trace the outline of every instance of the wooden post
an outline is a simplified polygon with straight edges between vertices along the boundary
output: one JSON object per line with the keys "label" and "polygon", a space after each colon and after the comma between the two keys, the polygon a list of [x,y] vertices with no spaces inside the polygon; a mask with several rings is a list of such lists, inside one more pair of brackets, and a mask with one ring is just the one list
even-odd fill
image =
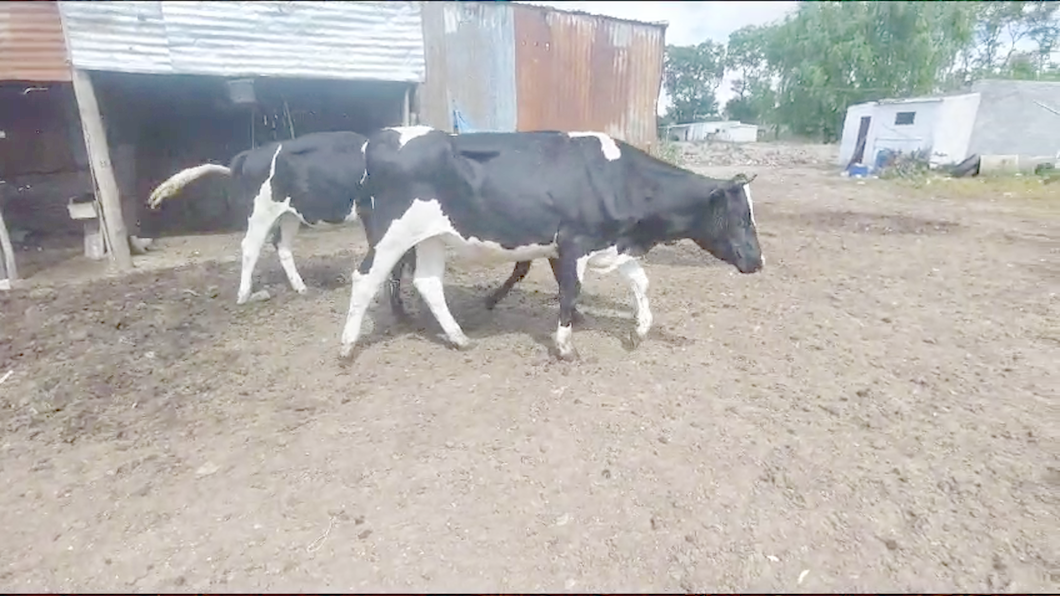
{"label": "wooden post", "polygon": [[0,211],[0,250],[3,254],[3,265],[6,275],[4,276],[9,283],[7,285],[18,280],[18,275],[15,260],[15,256],[13,246],[3,218],[2,211]]}
{"label": "wooden post", "polygon": [[411,113],[410,106],[412,84],[406,85],[404,96],[402,118],[402,126],[411,126]]}
{"label": "wooden post", "polygon": [[121,207],[120,194],[111,162],[103,121],[89,73],[80,69],[73,69],[73,86],[91,170],[98,193],[96,198],[101,208],[100,213],[108,250],[112,260],[120,270],[132,269],[132,261]]}

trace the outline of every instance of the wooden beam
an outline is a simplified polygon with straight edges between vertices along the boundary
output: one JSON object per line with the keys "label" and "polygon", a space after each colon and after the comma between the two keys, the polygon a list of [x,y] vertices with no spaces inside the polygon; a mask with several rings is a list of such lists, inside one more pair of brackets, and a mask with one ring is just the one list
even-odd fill
{"label": "wooden beam", "polygon": [[[3,217],[2,211],[0,211],[0,250],[3,254],[3,266],[6,274],[4,277],[12,283],[18,280],[18,275],[15,260],[15,256],[13,246],[5,223]],[[0,189],[4,188],[0,185]]]}
{"label": "wooden beam", "polygon": [[89,72],[74,68],[72,81],[91,171],[97,190],[96,199],[100,206],[101,222],[112,262],[121,270],[132,269],[132,262],[124,219],[122,213],[119,190],[113,170],[104,126]]}
{"label": "wooden beam", "polygon": [[411,106],[410,102],[411,98],[412,84],[406,85],[404,96],[402,118],[402,126],[411,126]]}

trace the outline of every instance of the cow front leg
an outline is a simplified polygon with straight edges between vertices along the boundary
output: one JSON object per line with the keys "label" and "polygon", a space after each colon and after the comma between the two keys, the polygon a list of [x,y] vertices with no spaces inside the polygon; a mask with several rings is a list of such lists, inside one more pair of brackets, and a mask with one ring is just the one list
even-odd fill
{"label": "cow front leg", "polygon": [[256,301],[266,300],[270,297],[266,289],[251,295],[253,272],[260,257],[260,253],[279,214],[254,212],[248,220],[248,228],[241,243],[242,263],[240,283],[237,299],[237,304],[242,305],[252,299]]}
{"label": "cow front leg", "polygon": [[300,221],[292,214],[288,213],[280,216],[280,237],[276,249],[279,260],[292,288],[299,294],[306,294],[307,288],[296,267],[294,261],[292,249],[293,242],[298,233],[300,226]]}
{"label": "cow front leg", "polygon": [[[560,277],[558,266],[558,259],[554,258],[549,258],[549,263],[558,285]],[[572,322],[577,325],[581,326],[584,321],[584,317],[575,307],[572,313]],[[581,285],[581,279],[577,280],[578,295],[580,295]]]}
{"label": "cow front leg", "polygon": [[562,251],[558,260],[557,274],[559,285],[560,304],[558,325],[554,340],[557,355],[560,360],[574,360],[578,358],[578,354],[574,346],[572,338],[572,323],[580,286],[578,278],[576,258],[566,255]]}
{"label": "cow front leg", "polygon": [[631,348],[636,348],[646,336],[650,329],[653,321],[653,317],[650,308],[647,292],[649,285],[648,277],[639,263],[634,260],[628,260],[618,267],[619,272],[626,278],[630,285],[634,295],[636,310],[636,328],[628,335]]}
{"label": "cow front leg", "polygon": [[492,310],[500,300],[507,296],[511,289],[527,275],[533,262],[529,261],[523,261],[516,263],[510,276],[501,286],[487,297],[485,304],[487,310]]}
{"label": "cow front leg", "polygon": [[435,237],[420,242],[416,247],[416,261],[414,277],[414,285],[444,331],[449,341],[458,349],[468,349],[471,343],[449,311],[444,297],[445,245],[440,238]]}
{"label": "cow front leg", "polygon": [[341,358],[347,358],[352,354],[354,345],[359,338],[363,321],[370,304],[406,249],[395,249],[388,246],[387,248],[371,247],[359,266],[351,276],[351,292],[348,313],[342,334],[340,354]]}

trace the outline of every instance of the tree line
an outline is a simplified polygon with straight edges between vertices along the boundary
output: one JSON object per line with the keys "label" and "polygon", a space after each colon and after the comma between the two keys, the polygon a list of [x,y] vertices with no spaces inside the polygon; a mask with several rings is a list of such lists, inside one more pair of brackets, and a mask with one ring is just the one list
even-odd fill
{"label": "tree line", "polygon": [[[978,78],[1004,78],[1060,81],[1060,64],[1050,59],[1053,50],[1060,50],[1060,2],[1046,1],[905,2],[891,1],[800,2],[796,11],[774,25],[745,27],[732,33],[725,45],[707,40],[695,46],[666,46],[663,81],[673,104],[661,123],[684,123],[724,117],[827,142],[838,140],[846,110],[849,105],[886,98],[915,96],[961,89]],[[717,92],[727,71],[735,78],[732,89],[736,95],[723,106],[718,105]]]}

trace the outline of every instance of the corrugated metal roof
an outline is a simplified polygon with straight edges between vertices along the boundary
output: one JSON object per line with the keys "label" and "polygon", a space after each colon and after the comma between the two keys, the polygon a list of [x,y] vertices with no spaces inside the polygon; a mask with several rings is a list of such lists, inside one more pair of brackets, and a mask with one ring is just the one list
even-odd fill
{"label": "corrugated metal roof", "polygon": [[60,2],[73,65],[83,69],[141,73],[358,79],[418,82],[424,79],[424,48],[419,6],[414,2],[291,2],[261,1],[197,2],[172,0],[148,2],[99,0],[91,2]]}
{"label": "corrugated metal roof", "polygon": [[0,7],[0,80],[46,81],[71,81],[71,76],[57,3],[53,2],[1,2]]}

